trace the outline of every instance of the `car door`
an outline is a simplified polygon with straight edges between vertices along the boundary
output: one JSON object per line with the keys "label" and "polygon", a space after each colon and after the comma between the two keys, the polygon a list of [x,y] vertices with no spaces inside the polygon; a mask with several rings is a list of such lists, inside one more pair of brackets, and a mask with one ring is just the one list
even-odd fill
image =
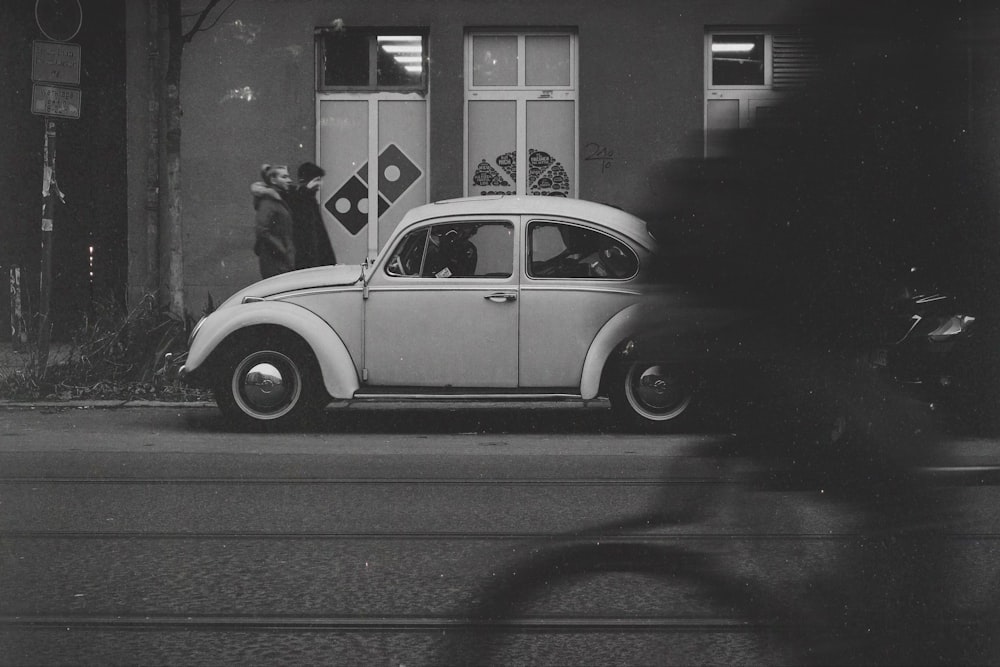
{"label": "car door", "polygon": [[597,333],[617,313],[641,299],[641,291],[635,282],[639,266],[638,257],[626,241],[594,226],[575,221],[526,218],[524,230],[525,246],[524,277],[521,285],[519,379],[520,387],[579,390],[585,357]]}
{"label": "car door", "polygon": [[519,294],[516,242],[516,218],[465,218],[425,224],[408,231],[383,257],[371,276],[365,308],[365,367],[368,386],[398,386],[436,388],[512,388],[517,386]]}

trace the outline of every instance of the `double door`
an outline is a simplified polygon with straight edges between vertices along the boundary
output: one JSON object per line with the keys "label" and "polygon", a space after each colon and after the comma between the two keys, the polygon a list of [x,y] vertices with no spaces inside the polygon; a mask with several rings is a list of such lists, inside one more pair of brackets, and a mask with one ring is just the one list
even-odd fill
{"label": "double door", "polygon": [[317,98],[317,129],[318,163],[327,171],[320,194],[321,212],[339,263],[358,264],[374,257],[408,209],[428,202],[427,100],[423,95],[414,93],[322,93]]}

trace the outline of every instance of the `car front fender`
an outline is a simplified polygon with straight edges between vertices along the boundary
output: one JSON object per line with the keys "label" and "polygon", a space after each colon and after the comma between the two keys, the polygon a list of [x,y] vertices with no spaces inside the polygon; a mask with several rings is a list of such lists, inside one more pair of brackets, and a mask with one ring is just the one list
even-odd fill
{"label": "car front fender", "polygon": [[283,328],[293,332],[305,340],[312,350],[318,363],[326,390],[333,398],[350,399],[360,386],[356,367],[342,339],[324,320],[308,310],[292,303],[277,301],[263,301],[243,304],[218,310],[209,315],[199,326],[191,343],[183,371],[187,375],[197,372],[212,357],[231,335],[250,327],[263,326]]}

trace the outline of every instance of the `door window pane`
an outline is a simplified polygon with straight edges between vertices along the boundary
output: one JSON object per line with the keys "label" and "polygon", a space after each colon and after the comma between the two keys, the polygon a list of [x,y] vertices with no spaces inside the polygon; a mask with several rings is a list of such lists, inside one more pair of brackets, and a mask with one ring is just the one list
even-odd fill
{"label": "door window pane", "polygon": [[627,279],[634,276],[638,269],[638,258],[630,248],[613,238],[599,232],[568,224],[533,222],[529,227],[529,247],[528,276],[535,278],[586,278]]}
{"label": "door window pane", "polygon": [[513,272],[513,226],[508,222],[497,222],[483,223],[463,222],[436,225],[431,229],[427,242],[421,276],[429,278],[509,278]]}
{"label": "door window pane", "polygon": [[469,163],[472,174],[470,195],[515,194],[516,178],[517,105],[515,101],[475,101],[469,103]]}
{"label": "door window pane", "polygon": [[525,70],[526,85],[533,86],[570,86],[570,39],[568,35],[548,36],[534,36],[528,35],[525,39]]}
{"label": "door window pane", "polygon": [[406,235],[397,246],[386,265],[385,270],[388,275],[400,277],[449,278],[509,278],[513,273],[513,225],[505,221],[492,222],[465,222],[441,224],[417,230]]}
{"label": "door window pane", "polygon": [[575,177],[575,101],[549,101],[530,101],[526,103],[527,142],[529,151],[527,188],[528,194],[570,197],[572,181]]}
{"label": "door window pane", "polygon": [[473,37],[473,68],[472,77],[474,86],[518,86],[518,36],[478,36]]}
{"label": "door window pane", "polygon": [[713,35],[711,44],[712,70],[712,84],[718,86],[765,85],[764,34],[738,34],[736,35]]}

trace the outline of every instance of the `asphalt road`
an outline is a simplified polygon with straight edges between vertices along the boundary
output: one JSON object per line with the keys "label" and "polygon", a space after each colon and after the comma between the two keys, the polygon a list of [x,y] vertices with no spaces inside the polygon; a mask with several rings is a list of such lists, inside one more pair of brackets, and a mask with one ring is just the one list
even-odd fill
{"label": "asphalt road", "polygon": [[992,620],[997,581],[998,494],[990,483],[1000,458],[994,441],[949,441],[947,470],[962,472],[963,481],[938,485],[916,497],[864,497],[816,483],[759,484],[754,461],[738,453],[727,434],[636,435],[614,431],[606,407],[566,404],[532,407],[485,404],[461,409],[439,405],[346,408],[328,411],[323,421],[293,433],[233,433],[210,408],[0,409],[0,662],[11,665],[540,664],[678,664],[997,661]]}

